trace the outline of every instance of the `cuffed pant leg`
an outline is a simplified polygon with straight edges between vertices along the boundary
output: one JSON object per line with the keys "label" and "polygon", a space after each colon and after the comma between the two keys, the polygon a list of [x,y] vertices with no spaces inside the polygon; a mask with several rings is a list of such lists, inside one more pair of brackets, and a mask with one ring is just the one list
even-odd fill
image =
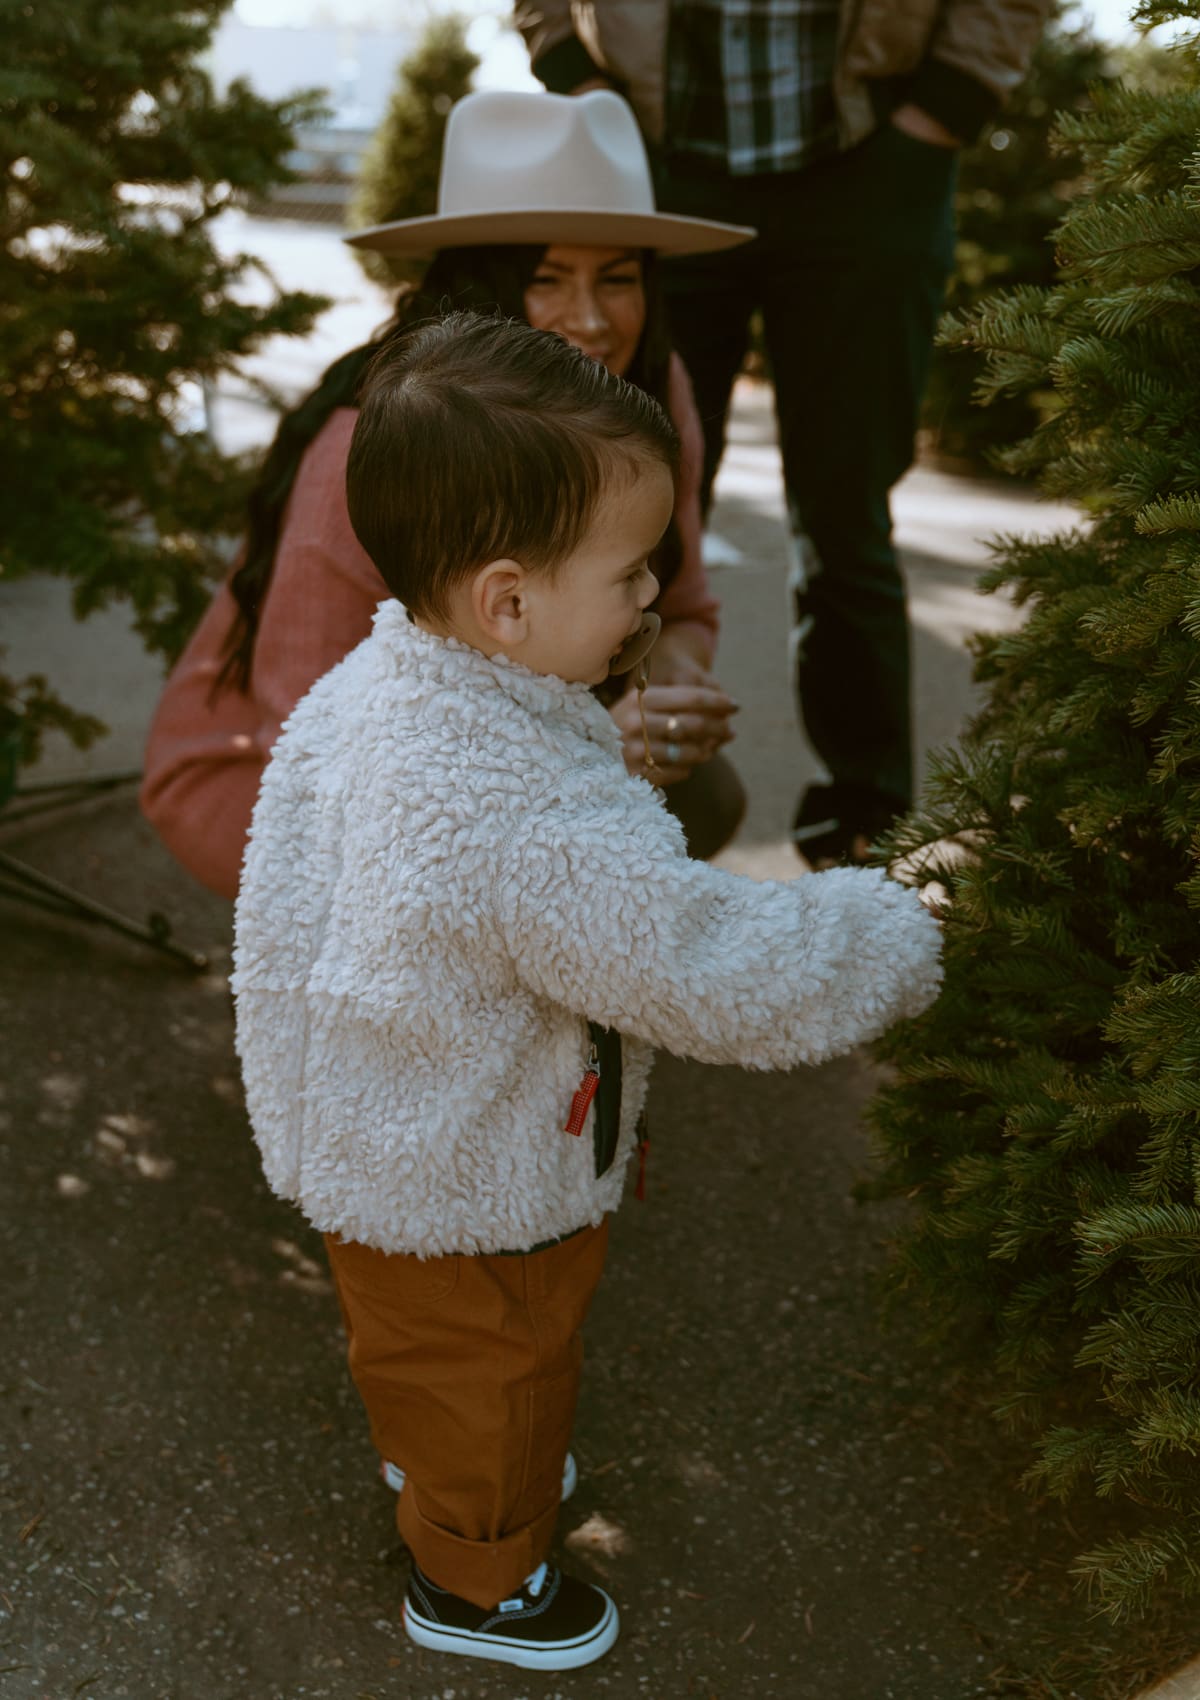
{"label": "cuffed pant leg", "polygon": [[436,1584],[486,1609],[513,1592],[546,1556],[554,1532],[582,1365],[582,1324],[602,1271],[607,1241],[607,1223],[540,1252],[514,1256],[461,1256],[418,1260],[327,1238],[326,1246],[349,1332],[349,1367],[366,1409],[376,1447],[406,1471],[406,1484],[397,1504],[397,1524],[418,1565]]}

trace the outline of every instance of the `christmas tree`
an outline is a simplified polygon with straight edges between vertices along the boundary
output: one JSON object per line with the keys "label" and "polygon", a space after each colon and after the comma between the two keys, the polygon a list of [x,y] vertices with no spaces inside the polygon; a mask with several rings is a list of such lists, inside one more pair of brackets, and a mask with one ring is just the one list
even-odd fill
{"label": "christmas tree", "polygon": [[[363,157],[349,216],[351,229],[402,219],[435,213],[444,132],[450,108],[469,90],[480,59],[466,46],[464,19],[455,14],[432,18],[416,50],[399,67],[396,86],[386,114]],[[368,276],[384,286],[418,279],[425,269],[424,262],[412,263],[368,251],[354,251]]]}
{"label": "christmas tree", "polygon": [[[200,385],[226,371],[270,334],[308,330],[322,299],[293,292],[253,305],[239,288],[257,261],[218,254],[210,227],[224,209],[287,178],[292,126],[320,110],[312,96],[271,104],[236,83],[222,100],[198,63],[227,0],[43,0],[4,7],[4,59],[0,69],[0,153],[7,162],[0,272],[0,569],[7,578],[50,572],[70,578],[78,617],[119,598],[126,599],[147,645],[170,656],[178,649],[227,561],[227,534],[236,529],[244,487],[243,469],[219,453],[199,425]],[[42,731],[55,725],[83,743],[99,729],[60,700],[51,681],[0,677],[0,766],[34,758]]]}
{"label": "christmas tree", "polygon": [[[1009,468],[1081,507],[1079,527],[1049,540],[1004,540],[986,587],[1011,593],[1027,612],[1020,631],[976,643],[987,702],[959,748],[934,761],[923,807],[896,834],[890,851],[919,860],[949,890],[945,991],[932,1011],[888,1041],[895,1078],[874,1112],[889,1191],[916,1199],[916,1221],[901,1244],[896,1273],[946,1329],[979,1326],[1003,1390],[1001,1411],[1037,1436],[1029,1479],[1042,1492],[1097,1495],[1112,1508],[1112,1534],[1077,1559],[1093,1599],[1114,1619],[1200,1581],[1200,345],[1200,69],[1194,32],[1177,49],[1180,83],[1168,92],[1099,86],[1090,113],[1063,118],[1058,134],[1083,157],[1088,182],[1057,230],[1059,273],[1053,287],[1012,290],[958,318],[953,337],[987,354],[986,392],[1003,396],[1052,387],[1058,411],[1006,457]],[[1146,0],[1136,17],[1147,24],[1200,16],[1200,1]]]}

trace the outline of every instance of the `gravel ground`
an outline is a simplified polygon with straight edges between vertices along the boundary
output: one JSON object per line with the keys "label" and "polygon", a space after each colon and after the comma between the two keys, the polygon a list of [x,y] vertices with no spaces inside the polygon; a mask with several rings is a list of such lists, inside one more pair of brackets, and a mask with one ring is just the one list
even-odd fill
{"label": "gravel ground", "polygon": [[[869,1164],[861,1111],[878,1078],[863,1054],[812,1072],[760,1077],[663,1059],[654,1080],[649,1200],[624,1207],[588,1333],[588,1363],[575,1444],[582,1480],[559,1525],[566,1560],[611,1587],[624,1614],[621,1642],[601,1665],[566,1677],[526,1676],[417,1651],[397,1623],[407,1565],[342,1358],[337,1314],[316,1236],[264,1187],[240,1102],[227,987],[229,908],[195,889],[162,852],[127,795],[0,830],[0,847],[136,915],[162,909],[215,966],[201,978],[130,943],[0,900],[0,998],[7,1052],[0,1078],[0,1209],[7,1346],[0,1369],[0,1695],[10,1700],[520,1700],[606,1694],[621,1700],[957,1700],[1022,1692],[1020,1674],[1088,1631],[1063,1569],[1081,1542],[1058,1511],[1015,1490],[1025,1455],[1004,1439],[948,1356],[928,1351],[908,1310],[881,1322],[877,1288],[896,1211],[854,1205],[850,1189]],[[751,792],[751,812],[727,865],[761,876],[798,872],[784,835],[797,788],[814,770],[792,722],[784,638],[785,562],[767,393],[742,392],[715,525],[733,553],[716,578],[726,606],[721,675],[744,704],[735,754]],[[1024,497],[916,472],[899,492],[916,628],[917,732],[923,748],[952,737],[972,701],[963,633],[1013,613],[973,594],[979,532],[1054,522]],[[70,696],[72,656],[87,653],[100,689],[113,648],[63,626],[59,602],[32,583],[0,589],[0,604]],[[110,707],[143,722],[153,690],[119,665],[106,676]],[[129,740],[100,765],[124,766]]]}
{"label": "gravel ground", "polygon": [[5,1700],[370,1700],[583,1695],[816,1700],[950,1700],[1009,1691],[998,1674],[1021,1669],[1038,1639],[1078,1624],[1060,1577],[1072,1542],[1059,1514],[1014,1493],[1019,1462],[944,1359],[925,1350],[907,1313],[881,1324],[874,1285],[892,1215],[849,1198],[867,1160],[860,1111],[876,1077],[864,1056],[783,1078],[662,1060],[652,1091],[654,1146],[648,1202],[625,1206],[588,1333],[588,1363],[576,1442],[582,1481],[559,1526],[569,1562],[610,1585],[624,1613],[624,1637],[604,1664],[564,1679],[491,1671],[410,1649],[396,1622],[406,1563],[342,1360],[338,1319],[316,1236],[264,1187],[240,1105],[226,983],[228,908],[195,892],[158,848],[126,799],[5,836],[5,849],[134,911],[167,909],[186,941],[210,949],[215,968],[200,978],[131,944],[7,905],[0,991],[9,1058],[0,1100],[8,1338],[0,1387],[1,1683]]}

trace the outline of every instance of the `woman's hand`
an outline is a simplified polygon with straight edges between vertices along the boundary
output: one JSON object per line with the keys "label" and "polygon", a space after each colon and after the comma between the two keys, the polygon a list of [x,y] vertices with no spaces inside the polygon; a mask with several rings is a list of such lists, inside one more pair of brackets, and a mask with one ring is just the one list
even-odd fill
{"label": "woman's hand", "polygon": [[739,708],[695,655],[681,644],[673,642],[668,629],[651,653],[651,681],[645,692],[643,705],[649,742],[657,769],[647,772],[637,689],[631,686],[610,709],[622,736],[623,755],[627,769],[666,787],[687,778],[697,766],[704,764],[735,736],[730,720]]}
{"label": "woman's hand", "polygon": [[890,121],[894,126],[915,139],[949,150],[956,150],[962,146],[962,141],[934,117],[912,103],[905,103],[891,112]]}

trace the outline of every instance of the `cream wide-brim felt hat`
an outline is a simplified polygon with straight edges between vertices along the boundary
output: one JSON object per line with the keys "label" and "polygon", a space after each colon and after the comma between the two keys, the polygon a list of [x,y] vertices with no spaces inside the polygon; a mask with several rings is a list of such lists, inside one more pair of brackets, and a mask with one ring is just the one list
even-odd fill
{"label": "cream wide-brim felt hat", "polygon": [[618,94],[602,89],[579,96],[499,90],[470,93],[452,107],[445,131],[436,214],[375,225],[344,237],[351,246],[421,259],[445,248],[491,244],[555,244],[650,248],[671,256],[714,252],[744,243],[758,234],[753,228],[657,212],[647,155],[632,110]]}

